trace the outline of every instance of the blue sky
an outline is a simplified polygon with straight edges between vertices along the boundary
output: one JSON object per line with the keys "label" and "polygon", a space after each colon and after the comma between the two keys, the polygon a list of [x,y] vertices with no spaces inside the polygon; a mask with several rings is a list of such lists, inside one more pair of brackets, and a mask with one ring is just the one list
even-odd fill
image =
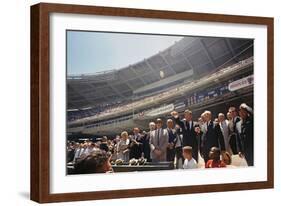
{"label": "blue sky", "polygon": [[136,34],[118,33],[90,32],[77,31],[67,31],[67,75],[74,75],[94,73],[103,71],[122,68],[140,61],[153,55],[170,46],[183,37],[177,36],[149,35]]}

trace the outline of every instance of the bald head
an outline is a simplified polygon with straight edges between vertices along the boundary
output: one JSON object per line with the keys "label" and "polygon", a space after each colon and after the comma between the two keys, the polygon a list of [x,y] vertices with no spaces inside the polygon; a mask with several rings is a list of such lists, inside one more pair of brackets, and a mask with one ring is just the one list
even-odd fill
{"label": "bald head", "polygon": [[155,122],[151,122],[150,121],[149,126],[150,131],[156,130],[155,129],[156,125]]}

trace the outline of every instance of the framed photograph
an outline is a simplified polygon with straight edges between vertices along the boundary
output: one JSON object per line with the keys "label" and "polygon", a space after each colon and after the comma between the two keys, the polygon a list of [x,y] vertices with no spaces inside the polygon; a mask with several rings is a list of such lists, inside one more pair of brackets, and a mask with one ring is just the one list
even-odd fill
{"label": "framed photograph", "polygon": [[273,188],[274,184],[273,153],[273,18],[199,13],[57,4],[40,3],[31,7],[31,199],[40,203],[165,195]]}

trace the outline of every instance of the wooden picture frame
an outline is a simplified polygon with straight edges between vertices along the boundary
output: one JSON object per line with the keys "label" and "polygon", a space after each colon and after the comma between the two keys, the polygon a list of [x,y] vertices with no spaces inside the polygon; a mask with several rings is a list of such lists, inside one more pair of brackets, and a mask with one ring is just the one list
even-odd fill
{"label": "wooden picture frame", "polygon": [[[152,10],[122,8],[102,7],[75,5],[40,3],[31,7],[31,200],[41,203],[54,202],[105,199],[135,197],[165,195],[170,195],[194,193],[213,192],[243,190],[273,188],[274,184],[273,129],[274,122],[273,75],[273,31],[274,27],[273,18],[263,17],[244,16],[183,12]],[[49,62],[50,53],[49,46],[50,27],[49,14],[54,13],[63,13],[111,16],[113,18],[117,16],[163,19],[200,21],[207,22],[218,22],[243,24],[264,25],[267,27],[267,73],[268,77],[267,82],[267,91],[268,95],[267,110],[267,119],[268,123],[267,136],[267,180],[265,181],[238,183],[233,183],[209,185],[182,186],[142,189],[115,190],[107,191],[94,191],[74,193],[68,193],[50,194],[50,143],[49,139],[50,133],[50,92],[49,87],[50,83]]]}

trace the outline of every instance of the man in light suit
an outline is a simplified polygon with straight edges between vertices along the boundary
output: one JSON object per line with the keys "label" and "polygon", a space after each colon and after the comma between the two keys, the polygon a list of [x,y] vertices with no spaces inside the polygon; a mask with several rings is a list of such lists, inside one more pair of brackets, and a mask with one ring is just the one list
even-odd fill
{"label": "man in light suit", "polygon": [[152,162],[157,162],[166,161],[167,153],[168,140],[169,138],[167,130],[162,128],[163,124],[163,122],[162,120],[158,118],[156,121],[156,130],[152,131],[150,135],[150,140],[151,156]]}
{"label": "man in light suit", "polygon": [[219,125],[220,125],[224,138],[225,146],[226,151],[230,154],[232,154],[232,153],[229,142],[229,128],[228,124],[229,124],[228,120],[225,119],[225,115],[223,113],[219,113],[218,116]]}
{"label": "man in light suit", "polygon": [[232,154],[236,155],[237,154],[241,155],[242,147],[241,138],[240,140],[241,127],[241,120],[235,107],[231,107],[230,106],[229,111],[231,118],[231,122],[230,120],[228,125],[229,129],[229,144],[231,148],[232,152]]}

